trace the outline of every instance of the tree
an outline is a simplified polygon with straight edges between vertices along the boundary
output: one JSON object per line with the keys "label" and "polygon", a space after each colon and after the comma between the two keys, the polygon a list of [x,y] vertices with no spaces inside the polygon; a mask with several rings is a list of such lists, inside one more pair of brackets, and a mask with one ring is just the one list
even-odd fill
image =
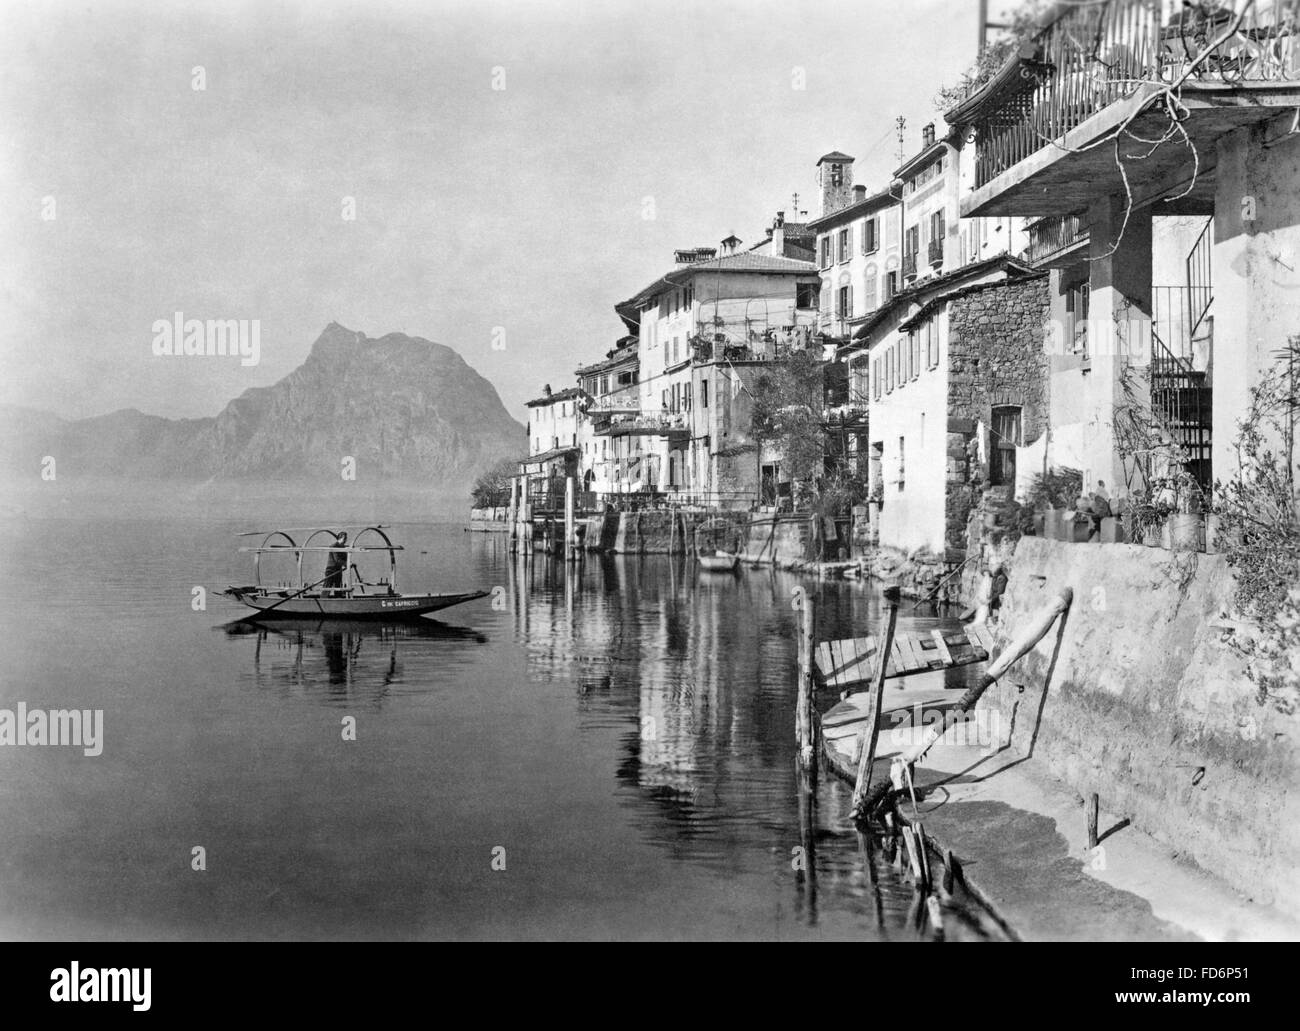
{"label": "tree", "polygon": [[478,477],[471,490],[472,505],[476,508],[489,508],[509,505],[510,495],[510,479],[517,474],[520,460],[516,459],[506,459],[499,462]]}
{"label": "tree", "polygon": [[997,39],[987,43],[974,64],[965,71],[954,86],[940,88],[934,99],[935,106],[941,114],[967,98],[992,78],[1024,42],[1032,38],[1038,32],[1039,20],[1046,7],[1044,0],[1029,0],[1013,12],[1003,34]]}
{"label": "tree", "polygon": [[794,498],[797,505],[814,492],[816,479],[821,472],[824,450],[822,418],[824,400],[823,365],[810,350],[800,350],[759,376],[755,382],[751,420],[753,436],[760,443],[774,446],[782,455],[782,464],[790,476]]}

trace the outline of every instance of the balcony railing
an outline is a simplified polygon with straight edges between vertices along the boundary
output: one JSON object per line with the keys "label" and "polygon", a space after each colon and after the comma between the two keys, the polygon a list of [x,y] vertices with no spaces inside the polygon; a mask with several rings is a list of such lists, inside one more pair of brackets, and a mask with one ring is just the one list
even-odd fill
{"label": "balcony railing", "polygon": [[917,272],[917,252],[909,252],[904,254],[902,262],[902,271],[904,277],[908,277],[915,276]]}
{"label": "balcony railing", "polygon": [[1034,264],[1050,259],[1065,250],[1087,240],[1089,235],[1082,225],[1078,215],[1052,216],[1041,219],[1027,227],[1029,242],[1023,256],[1028,263]]}
{"label": "balcony railing", "polygon": [[[1061,14],[1031,39],[1002,71],[958,106],[970,105],[977,152],[975,186],[980,188],[1108,106],[1133,94],[1150,82],[1172,84],[1188,74],[1189,80],[1231,84],[1258,81],[1292,81],[1300,79],[1300,52],[1296,48],[1297,6],[1287,0],[1261,0],[1250,7],[1238,27],[1201,62],[1192,67],[1194,59],[1212,42],[1229,33],[1237,16],[1227,7],[1207,12],[1208,5],[1191,5],[1168,0],[1096,0],[1090,3],[1062,5]],[[1235,0],[1229,7],[1239,10],[1246,0]]]}
{"label": "balcony railing", "polygon": [[587,410],[590,415],[631,414],[638,414],[640,410],[640,384],[633,384],[628,386],[595,398],[591,402]]}
{"label": "balcony railing", "polygon": [[928,245],[928,249],[927,254],[930,265],[934,266],[943,264],[943,243],[939,240],[931,240]]}

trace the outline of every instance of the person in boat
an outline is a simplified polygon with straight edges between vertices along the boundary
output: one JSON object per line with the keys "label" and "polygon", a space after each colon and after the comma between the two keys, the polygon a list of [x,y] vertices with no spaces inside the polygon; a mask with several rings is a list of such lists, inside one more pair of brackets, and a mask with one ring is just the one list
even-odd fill
{"label": "person in boat", "polygon": [[[344,574],[348,565],[348,553],[344,551],[331,551],[328,556],[325,572],[326,576],[324,584],[325,589],[342,589]],[[346,532],[336,534],[335,545],[341,547],[347,544],[348,536]]]}

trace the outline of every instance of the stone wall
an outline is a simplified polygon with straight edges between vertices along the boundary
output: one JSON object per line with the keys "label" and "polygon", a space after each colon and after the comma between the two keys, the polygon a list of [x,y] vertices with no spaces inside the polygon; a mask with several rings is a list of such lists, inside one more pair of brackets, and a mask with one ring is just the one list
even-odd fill
{"label": "stone wall", "polygon": [[508,520],[509,508],[504,506],[492,508],[472,508],[470,514],[470,529],[475,531],[498,532],[507,532],[509,528]]}
{"label": "stone wall", "polygon": [[1125,544],[1077,544],[1025,536],[1016,545],[998,636],[1005,642],[1063,586],[1075,590],[1053,667],[1056,628],[981,699],[981,706],[996,709],[1015,749],[1041,759],[1082,797],[1097,791],[1103,813],[1102,832],[1122,817],[1254,899],[1300,917],[1300,795],[1293,789],[1299,778],[1300,718],[1261,704],[1220,616],[1230,605],[1233,582],[1223,556],[1169,552]]}
{"label": "stone wall", "polygon": [[1046,273],[1027,279],[983,285],[952,299],[948,308],[949,373],[948,417],[991,424],[993,407],[1013,404],[1023,408],[1023,444],[1036,440],[1047,429],[1049,358],[1044,342],[1049,310],[1048,278]]}

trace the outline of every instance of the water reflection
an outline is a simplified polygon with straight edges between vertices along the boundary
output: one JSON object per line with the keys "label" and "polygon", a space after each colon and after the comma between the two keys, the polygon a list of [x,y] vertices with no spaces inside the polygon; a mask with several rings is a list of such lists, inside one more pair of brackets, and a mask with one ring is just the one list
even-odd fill
{"label": "water reflection", "polygon": [[238,621],[219,628],[230,638],[251,640],[251,672],[243,675],[257,689],[326,706],[377,709],[393,691],[421,690],[436,681],[430,675],[436,664],[444,673],[448,665],[468,662],[467,650],[486,643],[487,637],[475,630],[426,619],[389,622],[303,619],[281,619],[271,622]]}
{"label": "water reflection", "polygon": [[[761,871],[787,885],[787,898],[799,923],[815,926],[829,915],[860,917],[863,937],[926,936],[923,905],[900,870],[890,844],[866,840],[848,820],[850,788],[826,775],[816,792],[801,791],[794,756],[795,623],[790,598],[798,585],[818,599],[819,638],[868,634],[878,615],[878,590],[853,582],[816,583],[766,568],[725,577],[698,571],[685,557],[588,555],[573,566],[539,555],[505,558],[512,631],[527,655],[530,676],[542,682],[575,682],[579,717],[593,730],[615,727],[622,732],[621,760],[612,772],[630,817],[645,837],[677,860],[701,864],[727,876]],[[914,631],[951,623],[935,615],[906,611],[899,626]],[[949,934],[967,937],[970,924],[954,914]]]}

